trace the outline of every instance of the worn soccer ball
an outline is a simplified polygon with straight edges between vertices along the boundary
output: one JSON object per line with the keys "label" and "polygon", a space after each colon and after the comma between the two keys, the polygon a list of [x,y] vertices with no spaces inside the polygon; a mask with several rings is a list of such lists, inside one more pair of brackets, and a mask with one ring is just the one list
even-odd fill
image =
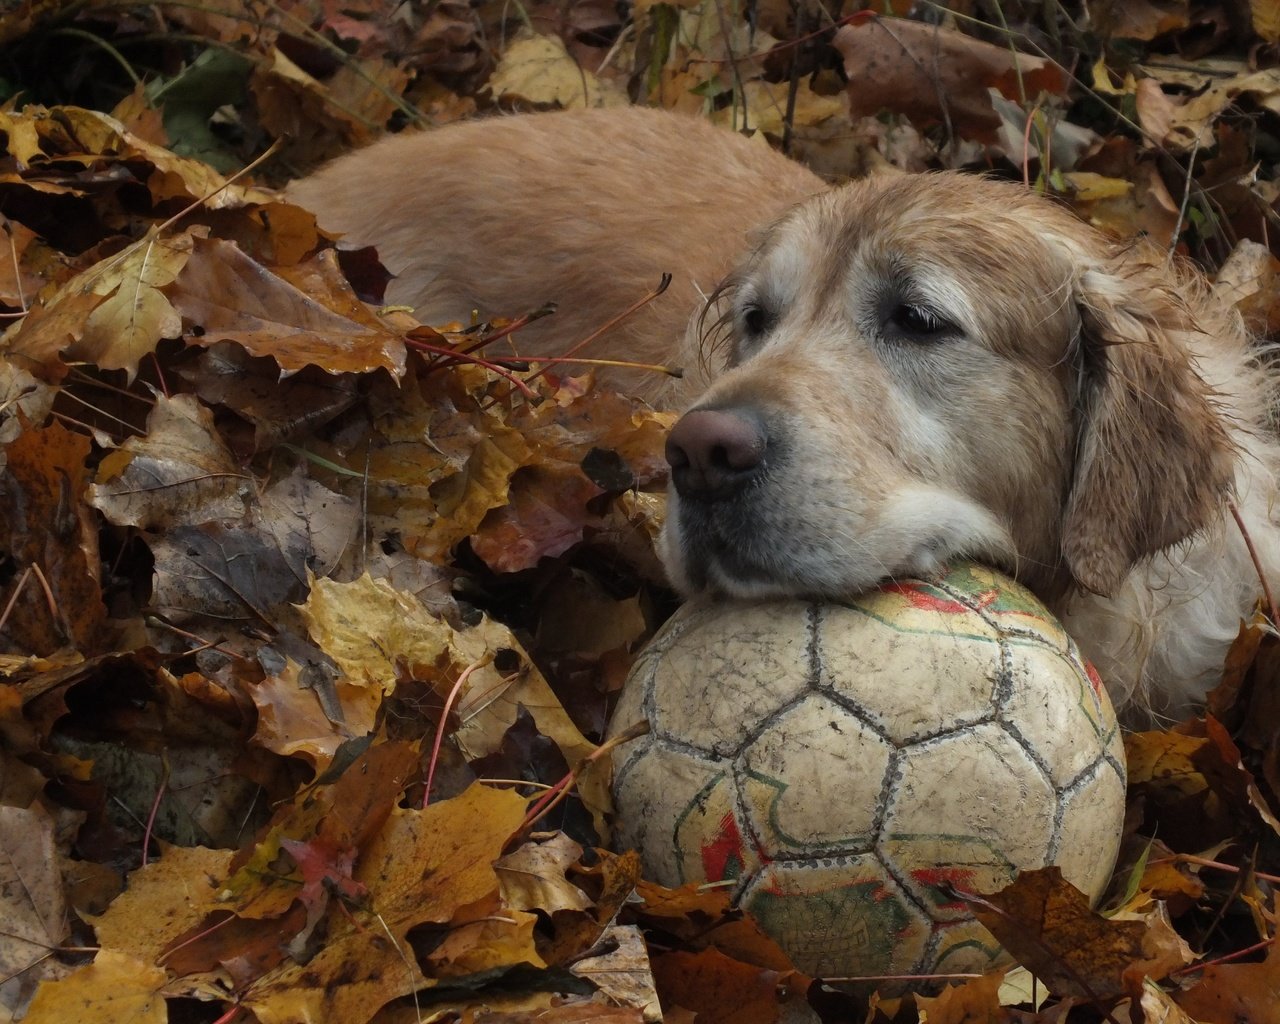
{"label": "worn soccer ball", "polygon": [[1098,677],[1050,613],[1026,589],[986,569],[966,563],[939,581],[896,583],[843,604],[784,602],[687,604],[659,632],[636,663],[611,723],[613,733],[647,717],[652,732],[615,753],[617,843],[640,851],[647,876],[664,885],[728,881],[733,894],[806,974],[828,978],[867,978],[982,971],[1005,960],[996,942],[971,916],[955,891],[994,892],[1014,879],[1019,870],[1058,864],[1066,878],[1096,901],[1107,884],[1119,845],[1124,814],[1125,770],[1120,729]]}

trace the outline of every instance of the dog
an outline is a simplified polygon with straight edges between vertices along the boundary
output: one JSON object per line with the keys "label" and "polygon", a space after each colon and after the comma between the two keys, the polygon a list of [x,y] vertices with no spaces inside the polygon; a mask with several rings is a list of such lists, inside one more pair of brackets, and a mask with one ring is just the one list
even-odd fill
{"label": "dog", "polygon": [[557,354],[651,291],[664,271],[674,275],[670,289],[600,340],[590,355],[691,367],[683,382],[647,373],[620,382],[660,406],[684,410],[667,443],[673,483],[660,548],[672,582],[685,595],[845,597],[899,576],[931,576],[953,559],[976,558],[1012,573],[1057,612],[1132,720],[1181,715],[1198,706],[1221,675],[1225,653],[1261,590],[1257,574],[1280,570],[1280,534],[1274,510],[1280,449],[1269,421],[1278,388],[1234,310],[1217,301],[1201,276],[1141,242],[1114,243],[1053,201],[1014,183],[952,173],[878,176],[834,187],[759,142],[677,114],[635,108],[506,116],[385,139],[292,185],[287,194],[352,245],[374,245],[393,274],[387,302],[411,305],[425,323],[522,312],[555,299],[560,312],[519,332],[521,353]]}

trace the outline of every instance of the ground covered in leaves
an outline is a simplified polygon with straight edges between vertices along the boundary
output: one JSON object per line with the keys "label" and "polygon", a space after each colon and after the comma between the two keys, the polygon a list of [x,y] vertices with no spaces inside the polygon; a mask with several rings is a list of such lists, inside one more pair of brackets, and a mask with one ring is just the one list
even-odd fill
{"label": "ground covered in leaves", "polygon": [[1269,603],[1242,631],[1206,716],[1127,739],[1131,792],[1124,853],[1100,915],[1048,870],[973,905],[1020,966],[913,997],[854,994],[804,976],[719,892],[653,886],[634,852],[609,850],[607,755],[597,745],[634,654],[674,606],[654,557],[670,417],[567,371],[539,372],[509,357],[525,310],[481,310],[475,324],[423,325],[378,303],[385,276],[374,252],[343,252],[269,188],[389,129],[438,124],[489,110],[648,102],[756,131],[834,180],[879,168],[969,167],[1026,179],[1120,237],[1137,233],[1202,262],[1263,338],[1280,325],[1275,283],[1280,162],[1280,6],[1260,0],[879,5],[719,0],[536,2],[348,0],[164,4],[31,0],[1,13],[0,302],[6,324],[0,397],[0,1018],[38,1022],[543,1021],[934,1021],[1275,1021],[1279,1002],[1280,656]]}

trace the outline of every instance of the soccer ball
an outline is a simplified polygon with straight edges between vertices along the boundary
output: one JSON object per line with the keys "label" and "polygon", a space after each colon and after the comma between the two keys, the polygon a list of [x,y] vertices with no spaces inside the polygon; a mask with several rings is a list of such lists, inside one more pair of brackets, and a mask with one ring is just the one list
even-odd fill
{"label": "soccer ball", "polygon": [[894,583],[843,604],[784,601],[686,604],[657,634],[633,667],[612,720],[612,734],[646,718],[652,732],[615,753],[617,844],[640,851],[647,876],[664,885],[729,882],[736,902],[750,912],[804,973],[823,978],[872,978],[982,971],[1005,960],[994,938],[972,918],[954,890],[993,893],[1025,869],[1054,864],[1095,902],[1108,882],[1120,841],[1125,805],[1125,768],[1120,728],[1098,677],[1048,611],[1023,587],[982,567],[965,563],[939,581]]}

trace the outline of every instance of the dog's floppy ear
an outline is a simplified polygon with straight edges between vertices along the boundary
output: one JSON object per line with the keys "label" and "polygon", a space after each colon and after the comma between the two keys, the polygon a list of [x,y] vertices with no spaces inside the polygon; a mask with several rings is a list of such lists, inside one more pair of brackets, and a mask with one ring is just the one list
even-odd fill
{"label": "dog's floppy ear", "polygon": [[1192,310],[1202,292],[1196,282],[1180,281],[1172,270],[1128,249],[1113,253],[1107,264],[1086,269],[1077,282],[1076,296],[1081,318],[1082,379],[1075,469],[1062,527],[1062,556],[1077,584],[1094,593],[1111,594],[1138,561],[1197,533],[1218,518],[1232,489],[1235,453],[1226,422],[1184,341],[1212,324],[1199,325]]}

